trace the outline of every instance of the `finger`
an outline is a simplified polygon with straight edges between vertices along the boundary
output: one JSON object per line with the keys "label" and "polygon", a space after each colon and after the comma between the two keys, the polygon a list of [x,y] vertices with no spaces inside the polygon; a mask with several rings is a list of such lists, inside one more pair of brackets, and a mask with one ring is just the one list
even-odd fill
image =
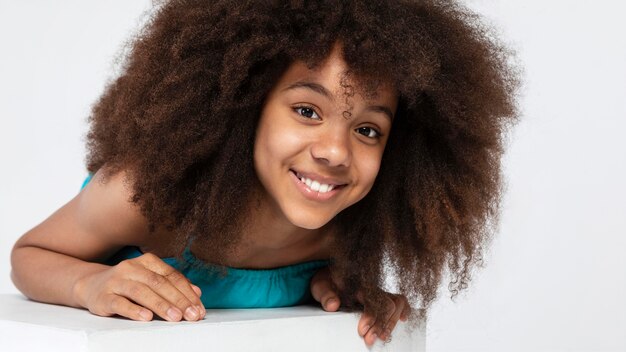
{"label": "finger", "polygon": [[[365,344],[372,345],[379,338],[384,341],[390,337],[392,329],[390,331],[388,327],[389,323],[396,312],[396,305],[393,299],[394,295],[390,297],[387,297],[387,301],[385,305],[385,315],[376,319],[374,323],[367,332],[364,336]],[[398,319],[401,312],[401,309],[398,313]]]}
{"label": "finger", "polygon": [[340,306],[340,300],[329,273],[326,269],[321,269],[312,279],[310,285],[311,294],[315,300],[321,304],[324,310],[329,311],[337,311]]}
{"label": "finger", "polygon": [[149,321],[153,319],[153,314],[150,310],[138,305],[133,303],[127,299],[123,297],[116,295],[110,295],[107,310],[106,308],[107,314],[105,315],[114,315],[116,314],[133,320],[144,321]]}
{"label": "finger", "polygon": [[400,320],[404,322],[406,322],[411,314],[412,310],[410,305],[406,299],[405,297],[405,302],[406,304],[404,309],[400,317]]}
{"label": "finger", "polygon": [[206,312],[206,311],[200,297],[201,296],[200,288],[194,285],[180,272],[170,267],[171,271],[166,277],[178,290],[184,294],[187,300],[191,302],[191,306],[185,306],[185,319],[194,321],[203,318]]}
{"label": "finger", "polygon": [[399,298],[392,294],[389,294],[387,298],[386,308],[386,312],[384,317],[381,322],[380,326],[381,330],[380,334],[378,335],[381,340],[386,341],[389,339],[402,312],[404,308],[403,304]]}
{"label": "finger", "polygon": [[200,288],[197,286],[193,284],[191,286],[194,291],[198,297],[201,297],[202,293]]}
{"label": "finger", "polygon": [[[383,317],[375,318],[367,312],[367,307],[364,311],[364,316],[366,315],[370,316],[369,320],[363,324],[364,326],[360,332],[364,332],[363,339],[369,347],[375,343],[376,339],[381,338],[381,336],[384,332],[384,322],[386,322],[390,316],[390,314]],[[361,304],[365,305],[364,300],[362,293],[360,290],[357,294],[357,299]],[[388,307],[387,311],[390,309]]]}
{"label": "finger", "polygon": [[382,329],[378,326],[380,325],[373,325],[365,335],[364,338],[363,336],[365,342],[368,346],[372,346],[376,341],[379,337],[382,331]]}
{"label": "finger", "polygon": [[[381,339],[385,341],[389,339],[401,315],[405,309],[405,307],[408,303],[404,297],[400,295],[392,295],[389,299],[393,301],[394,310],[384,325],[382,334],[380,336]],[[393,306],[390,303],[389,307]]]}
{"label": "finger", "polygon": [[206,313],[204,306],[200,300],[200,296],[193,287],[194,285],[181,273],[166,263],[161,259],[147,252],[141,258],[141,264],[147,269],[157,275],[148,274],[147,280],[139,280],[153,288],[153,290],[173,304],[182,312],[185,319],[189,321],[194,321],[203,318]]}
{"label": "finger", "polygon": [[366,309],[362,315],[359,321],[358,326],[358,331],[359,335],[363,337],[365,343],[369,346],[373,345],[380,335],[382,331],[381,325],[373,315]]}
{"label": "finger", "polygon": [[[150,309],[164,319],[170,321],[180,321],[183,317],[189,320],[195,320],[199,319],[200,313],[198,309],[194,307],[184,294],[177,289],[167,278],[151,270],[150,267],[154,270],[157,266],[148,264],[145,260],[125,261],[117,265],[119,270],[126,272],[127,279],[124,284],[117,287],[115,293],[119,294],[132,299],[139,304]],[[143,255],[147,257],[150,255]]]}
{"label": "finger", "polygon": [[[206,309],[203,302],[200,299],[200,304],[198,308],[200,308],[200,319],[203,319],[206,315]],[[202,295],[202,293],[201,288],[193,284],[191,284],[191,286],[194,291],[197,295],[199,297],[203,296]]]}
{"label": "finger", "polygon": [[[374,344],[376,340],[382,331],[380,324],[374,316],[365,308],[357,327],[359,335],[362,336],[366,344],[366,345],[370,346]],[[364,305],[364,297],[362,291],[358,291],[356,294],[356,298],[358,302]]]}
{"label": "finger", "polygon": [[169,301],[153,290],[153,288],[143,283],[139,282],[128,281],[127,283],[116,288],[114,292],[117,295],[125,297],[150,310],[165,320],[170,321],[180,321],[183,317],[182,311]]}
{"label": "finger", "polygon": [[370,314],[366,312],[364,312],[361,316],[361,317],[357,326],[359,336],[364,337],[368,332],[374,326],[376,321],[374,317]]}

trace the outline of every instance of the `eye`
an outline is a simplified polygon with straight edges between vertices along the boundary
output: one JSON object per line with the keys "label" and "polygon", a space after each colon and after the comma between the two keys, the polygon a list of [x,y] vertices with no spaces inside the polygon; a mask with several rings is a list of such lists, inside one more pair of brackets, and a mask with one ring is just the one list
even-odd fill
{"label": "eye", "polygon": [[357,133],[361,134],[369,138],[377,138],[381,137],[381,133],[373,128],[369,127],[361,127],[356,129]]}
{"label": "eye", "polygon": [[319,120],[321,118],[320,117],[315,111],[312,107],[306,106],[299,106],[294,108],[294,111],[300,115],[306,118]]}

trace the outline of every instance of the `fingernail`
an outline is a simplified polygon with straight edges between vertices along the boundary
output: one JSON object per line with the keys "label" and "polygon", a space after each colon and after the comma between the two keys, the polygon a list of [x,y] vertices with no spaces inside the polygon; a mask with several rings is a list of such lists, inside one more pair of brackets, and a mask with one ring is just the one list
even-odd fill
{"label": "fingernail", "polygon": [[331,298],[327,300],[326,303],[325,308],[326,306],[327,310],[330,305],[335,303],[336,301],[336,299],[335,298]]}
{"label": "fingernail", "polygon": [[201,313],[201,317],[202,316],[206,315],[206,309],[202,306],[197,305],[195,306],[197,310]]}
{"label": "fingernail", "polygon": [[364,330],[363,335],[364,335],[369,331],[370,327],[370,325],[367,325],[365,326],[363,332]]}
{"label": "fingernail", "polygon": [[384,341],[388,341],[390,339],[391,335],[391,331],[389,330],[385,330],[383,334],[381,335],[381,339]]}
{"label": "fingernail", "polygon": [[139,314],[142,319],[142,320],[147,321],[151,320],[152,316],[152,315],[149,311],[145,310],[141,310]]}
{"label": "fingernail", "polygon": [[178,309],[174,308],[169,308],[167,312],[167,314],[170,319],[174,321],[178,321],[182,318],[182,314]]}
{"label": "fingernail", "polygon": [[187,308],[185,312],[185,316],[186,320],[195,320],[197,319],[199,315],[199,311],[195,307],[191,306]]}

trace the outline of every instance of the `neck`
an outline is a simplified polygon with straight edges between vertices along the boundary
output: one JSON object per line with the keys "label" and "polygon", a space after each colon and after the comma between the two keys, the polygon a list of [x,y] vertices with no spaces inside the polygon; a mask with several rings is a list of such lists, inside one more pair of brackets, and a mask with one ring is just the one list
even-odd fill
{"label": "neck", "polygon": [[280,212],[276,204],[267,204],[266,197],[257,197],[255,201],[250,202],[251,206],[244,227],[242,239],[236,254],[231,262],[235,266],[253,268],[264,268],[288,265],[311,260],[328,259],[328,242],[330,238],[330,225],[326,225],[321,228],[311,230],[298,227],[294,225]]}

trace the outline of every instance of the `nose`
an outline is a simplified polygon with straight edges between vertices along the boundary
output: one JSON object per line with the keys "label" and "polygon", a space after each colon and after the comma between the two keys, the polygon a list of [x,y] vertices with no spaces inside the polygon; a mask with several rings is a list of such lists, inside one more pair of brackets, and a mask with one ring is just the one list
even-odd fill
{"label": "nose", "polygon": [[313,158],[320,162],[324,163],[328,166],[334,167],[341,166],[347,167],[351,164],[352,153],[349,133],[336,129],[337,130],[320,133],[311,147],[311,154]]}

